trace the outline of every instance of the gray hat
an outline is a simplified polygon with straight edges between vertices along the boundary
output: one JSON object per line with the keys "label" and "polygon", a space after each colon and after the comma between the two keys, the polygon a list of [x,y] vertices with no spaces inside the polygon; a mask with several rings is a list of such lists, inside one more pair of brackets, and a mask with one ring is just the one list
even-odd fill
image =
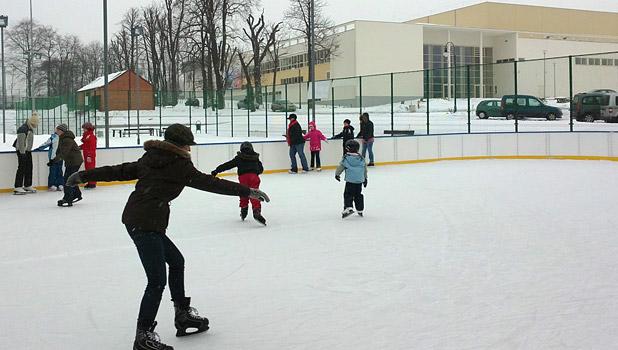
{"label": "gray hat", "polygon": [[64,124],[60,124],[55,128],[63,132],[67,132],[68,131],[68,127],[67,125],[63,123]]}

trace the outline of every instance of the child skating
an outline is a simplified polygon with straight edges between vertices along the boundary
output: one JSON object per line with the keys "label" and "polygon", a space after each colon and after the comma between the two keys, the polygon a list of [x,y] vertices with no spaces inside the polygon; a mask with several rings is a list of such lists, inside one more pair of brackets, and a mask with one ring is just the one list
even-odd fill
{"label": "child skating", "polygon": [[321,171],[321,162],[320,157],[321,145],[321,141],[327,141],[327,139],[320,130],[317,129],[315,122],[311,121],[308,125],[309,130],[307,134],[303,135],[305,140],[309,140],[310,144],[311,159],[310,166],[310,170],[314,170]]}
{"label": "child skating", "polygon": [[[243,142],[240,147],[240,150],[235,158],[218,166],[211,174],[214,176],[225,171],[236,168],[239,179],[239,183],[252,188],[258,189],[261,182],[259,175],[263,173],[263,166],[259,158],[259,154],[255,152],[250,142]],[[261,212],[261,204],[259,200],[245,196],[240,198],[241,218],[244,221],[248,215],[249,201],[253,210],[253,215],[254,219],[264,225],[266,225],[266,221]]]}
{"label": "child skating", "polygon": [[346,153],[343,157],[339,165],[336,170],[335,179],[340,182],[340,176],[345,170],[345,180],[346,182],[344,194],[344,209],[342,213],[342,218],[346,218],[354,213],[354,206],[358,215],[362,217],[364,208],[364,197],[362,193],[362,187],[367,187],[367,167],[364,158],[358,153],[360,146],[358,142],[354,140],[348,140],[345,144]]}
{"label": "child skating", "polygon": [[[129,197],[122,216],[122,221],[135,245],[147,277],[148,283],[141,302],[133,350],[174,350],[171,346],[162,343],[155,332],[156,318],[163,292],[168,281],[175,312],[175,320],[176,336],[182,336],[202,332],[209,329],[209,319],[199,316],[195,308],[190,306],[191,299],[185,295],[184,280],[185,261],[180,251],[166,234],[169,221],[170,202],[179,196],[183,189],[187,186],[200,190],[231,196],[249,197],[269,202],[268,196],[261,191],[205,174],[196,169],[191,160],[190,145],[196,145],[190,129],[180,124],[173,124],[165,130],[165,141],[151,140],[144,144],[145,154],[137,161],[111,166],[101,167],[76,173],[67,180],[66,186],[74,186],[92,181],[121,181],[138,180],[134,191]],[[167,278],[166,263],[169,267],[169,278]],[[197,329],[193,332],[188,334],[187,329]]]}
{"label": "child skating", "polygon": [[[59,161],[54,163],[49,167],[48,184],[48,190],[52,192],[55,191],[64,191],[63,165],[63,161]],[[42,151],[48,148],[48,160],[50,161],[55,158],[59,145],[59,136],[56,130],[55,130],[47,141],[37,148],[37,150]]]}
{"label": "child skating", "polygon": [[343,121],[343,127],[342,131],[338,134],[332,137],[332,139],[337,139],[342,138],[343,140],[342,144],[343,152],[344,156],[346,153],[346,144],[348,140],[353,140],[354,138],[354,128],[351,124],[351,122],[348,118]]}

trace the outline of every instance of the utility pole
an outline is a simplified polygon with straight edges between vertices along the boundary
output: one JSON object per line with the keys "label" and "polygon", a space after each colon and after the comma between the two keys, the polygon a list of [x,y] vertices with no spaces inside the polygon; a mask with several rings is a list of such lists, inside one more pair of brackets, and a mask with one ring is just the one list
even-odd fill
{"label": "utility pole", "polygon": [[29,34],[28,57],[28,66],[29,78],[28,76],[29,81],[31,102],[31,108],[33,114],[35,110],[35,100],[33,91],[32,80],[32,61],[33,57],[32,53],[33,33],[33,17],[32,4],[32,0],[29,1],[30,7],[30,19]]}
{"label": "utility pole", "polygon": [[315,1],[311,0],[311,7],[309,12],[310,16],[310,63],[309,72],[311,84],[312,111],[311,113],[312,119],[315,123],[315,111],[316,107],[315,88]]}
{"label": "utility pole", "polygon": [[108,41],[107,18],[107,0],[103,0],[103,16],[104,48],[104,70],[104,88],[105,122],[105,147],[109,149],[109,94],[108,83],[109,85],[108,76]]}
{"label": "utility pole", "polygon": [[2,115],[3,137],[3,143],[6,143],[6,124],[5,120],[6,116],[5,117],[6,101],[6,90],[5,81],[6,77],[5,72],[4,44],[4,28],[8,26],[8,16],[0,16],[0,43],[1,49],[2,71]]}

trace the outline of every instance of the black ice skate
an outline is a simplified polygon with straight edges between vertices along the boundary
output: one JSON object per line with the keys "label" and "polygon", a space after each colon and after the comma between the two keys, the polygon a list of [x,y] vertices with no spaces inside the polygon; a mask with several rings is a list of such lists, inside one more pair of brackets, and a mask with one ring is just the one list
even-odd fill
{"label": "black ice skate", "polygon": [[161,342],[159,336],[154,330],[157,324],[156,320],[151,327],[147,330],[137,329],[134,343],[133,350],[174,350],[172,346],[169,346]]}
{"label": "black ice skate", "polygon": [[344,219],[348,217],[354,213],[354,209],[352,208],[345,208],[343,212],[342,213],[342,219]]}
{"label": "black ice skate", "polygon": [[[180,302],[176,301],[174,302],[175,314],[175,326],[177,330],[176,336],[179,337],[200,333],[209,330],[209,320],[204,317],[200,317],[196,309],[190,306],[190,298],[186,297]],[[194,329],[188,333],[187,329]]]}
{"label": "black ice skate", "polygon": [[361,217],[363,217],[363,211],[357,211],[357,214]]}
{"label": "black ice skate", "polygon": [[253,214],[254,219],[263,225],[266,226],[266,220],[261,214],[261,209],[254,209]]}
{"label": "black ice skate", "polygon": [[248,209],[246,206],[245,208],[241,208],[241,212],[240,214],[241,220],[243,220],[244,221],[248,215]]}
{"label": "black ice skate", "polygon": [[72,207],[73,203],[72,201],[67,201],[63,199],[59,200],[58,199],[57,205],[60,207]]}

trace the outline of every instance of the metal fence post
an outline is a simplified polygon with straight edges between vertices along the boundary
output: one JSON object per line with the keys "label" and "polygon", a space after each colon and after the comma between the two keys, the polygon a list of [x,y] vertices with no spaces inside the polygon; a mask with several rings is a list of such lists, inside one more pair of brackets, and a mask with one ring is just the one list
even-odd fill
{"label": "metal fence post", "polygon": [[[250,114],[252,109],[255,108],[256,101],[255,100],[255,95],[254,93],[253,102],[253,106],[250,106],[253,108],[247,108],[247,137],[250,137]],[[232,107],[233,109],[233,106]],[[258,107],[259,109],[259,106]],[[257,111],[257,108],[256,109]]]}
{"label": "metal fence post", "polygon": [[468,134],[472,133],[471,132],[471,94],[470,87],[471,89],[470,82],[470,65],[466,65],[466,84],[467,104],[467,111],[468,125],[467,123],[468,129]]}
{"label": "metal fence post", "polygon": [[127,136],[130,137],[131,133],[130,128],[131,130],[131,116],[130,118],[131,112],[131,98],[130,89],[127,93],[128,114],[127,125]]}
{"label": "metal fence post", "polygon": [[430,93],[429,89],[430,85],[430,77],[429,70],[425,70],[425,87],[426,107],[426,131],[427,135],[429,135],[430,125]]}
{"label": "metal fence post", "polygon": [[[231,121],[231,137],[235,136],[234,135],[234,123],[233,119],[234,115],[234,111],[233,106],[234,108],[233,101],[233,90],[231,87],[230,92],[230,105],[231,113],[230,117]],[[247,107],[248,109],[248,106]]]}
{"label": "metal fence post", "polygon": [[207,105],[208,95],[207,90],[203,92],[203,105],[202,103],[204,110],[204,133],[208,134],[208,115],[207,117],[208,103]]}
{"label": "metal fence post", "polygon": [[[517,65],[517,61],[514,61],[514,88],[515,96],[517,96],[518,92],[518,76]],[[517,134],[518,130],[518,117],[519,116],[515,115],[515,131]]]}
{"label": "metal fence post", "polygon": [[[390,103],[391,111],[391,131],[395,130],[394,129],[394,74],[390,72],[390,95],[391,99]],[[394,136],[394,133],[391,133],[391,136]]]}
{"label": "metal fence post", "polygon": [[219,134],[219,105],[218,100],[219,94],[218,96],[218,91],[215,91],[216,97],[215,113],[216,121],[215,119],[216,135],[217,137]]}
{"label": "metal fence post", "polygon": [[265,107],[265,137],[268,138],[268,87],[266,84],[265,89],[265,99],[264,97],[265,105],[264,103]]}
{"label": "metal fence post", "polygon": [[[286,108],[285,117],[286,115],[285,122],[286,126],[286,130],[287,132],[288,122],[288,85],[289,84],[285,83],[285,94]],[[300,107],[299,108],[300,110]]]}
{"label": "metal fence post", "polygon": [[362,100],[362,76],[359,76],[359,111],[360,113],[358,114],[362,114],[363,101]]}
{"label": "metal fence post", "polygon": [[573,105],[573,73],[572,56],[569,56],[569,99],[570,107],[569,105],[570,115],[570,132],[573,132],[574,130],[573,114],[574,110]]}
{"label": "metal fence post", "polygon": [[332,135],[334,138],[335,134],[335,107],[334,103],[335,99],[335,93],[334,80],[331,80],[331,100],[332,120]]}
{"label": "metal fence post", "polygon": [[158,92],[159,106],[159,130],[160,136],[163,131],[162,124],[162,105],[163,99],[162,92],[160,91]]}
{"label": "metal fence post", "polygon": [[184,99],[187,101],[189,101],[189,107],[188,105],[189,111],[189,127],[191,130],[192,126],[192,96],[190,95],[188,99]]}

